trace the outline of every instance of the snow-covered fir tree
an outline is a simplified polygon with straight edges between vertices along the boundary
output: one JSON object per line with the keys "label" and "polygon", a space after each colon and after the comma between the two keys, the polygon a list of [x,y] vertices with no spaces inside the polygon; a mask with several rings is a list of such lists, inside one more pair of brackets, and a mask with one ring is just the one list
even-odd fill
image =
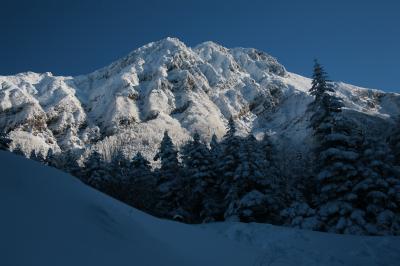
{"label": "snow-covered fir tree", "polygon": [[329,83],[328,77],[327,74],[321,64],[315,59],[314,62],[314,66],[312,78],[312,86],[310,90],[309,90],[311,95],[315,97],[315,99],[314,103],[319,103],[325,97],[327,92],[332,92],[334,91]]}
{"label": "snow-covered fir tree", "polygon": [[261,142],[262,149],[265,159],[266,160],[268,164],[272,164],[273,158],[275,152],[273,143],[269,134],[265,133]]}
{"label": "snow-covered fir tree", "polygon": [[316,174],[318,217],[321,219],[322,230],[340,233],[350,233],[357,234],[362,231],[361,226],[356,219],[351,218],[357,214],[356,204],[357,196],[353,191],[353,186],[359,182],[360,177],[357,164],[360,157],[360,149],[362,138],[353,127],[351,121],[346,120],[342,113],[343,102],[331,93],[333,90],[326,80],[326,75],[320,73],[325,73],[320,65],[317,62],[314,71],[313,87],[310,90],[315,97],[315,101],[310,104],[310,109],[314,112],[311,118],[311,125],[314,131],[314,135],[316,142],[315,156]]}
{"label": "snow-covered fir tree", "polygon": [[180,167],[178,159],[178,152],[169,135],[165,130],[163,138],[161,142],[159,150],[154,158],[155,161],[159,160],[161,161],[160,176],[160,183],[170,182],[179,179],[180,173]]}
{"label": "snow-covered fir tree", "polygon": [[[126,157],[122,149],[119,149],[113,153],[110,162],[106,162],[103,158],[101,159],[103,164],[101,170],[95,170],[95,175],[98,175],[99,172],[106,176],[99,176],[92,180],[95,184],[98,189],[111,196],[126,203],[130,204],[129,200],[130,196],[130,189],[128,185],[129,169],[129,161]],[[94,158],[96,162],[99,159]]]}
{"label": "snow-covered fir tree", "polygon": [[85,176],[84,176],[86,172],[85,169],[82,169],[78,162],[82,152],[81,150],[74,150],[70,149],[57,154],[56,153],[54,163],[58,166],[56,167],[62,169],[65,171],[76,177],[80,178],[81,180],[85,182]]}
{"label": "snow-covered fir tree", "polygon": [[45,164],[45,158],[42,152],[41,151],[37,152],[34,150],[32,150],[30,154],[30,157],[28,157],[32,160],[34,160],[41,163]]}
{"label": "snow-covered fir tree", "polygon": [[7,135],[2,133],[1,135],[0,133],[0,150],[8,150],[10,149],[10,145],[12,141],[11,139],[7,137]]}
{"label": "snow-covered fir tree", "polygon": [[250,134],[247,138],[240,139],[240,146],[237,152],[238,156],[238,163],[233,175],[233,179],[225,197],[227,208],[225,212],[225,218],[230,219],[238,219],[247,222],[253,221],[264,222],[278,222],[278,216],[279,202],[276,197],[277,188],[274,183],[274,178],[271,176],[267,176],[267,163],[264,156],[265,151],[261,149],[262,145],[256,140],[254,136]]}
{"label": "snow-covered fir tree", "polygon": [[210,151],[213,158],[218,158],[218,157],[221,152],[221,146],[219,141],[218,140],[217,136],[214,134],[213,133],[210,143]]}
{"label": "snow-covered fir tree", "polygon": [[215,166],[212,154],[205,144],[200,141],[200,136],[196,131],[192,139],[181,149],[185,178],[185,188],[186,208],[191,214],[192,221],[209,221],[219,219],[220,215],[219,194],[216,183]]}
{"label": "snow-covered fir tree", "polygon": [[32,150],[29,156],[29,157],[31,160],[35,160],[36,161],[37,160],[37,156],[35,150]]}
{"label": "snow-covered fir tree", "polygon": [[[141,180],[148,181],[146,180],[154,179],[150,162],[143,156],[141,152],[138,152],[132,159],[130,163],[129,170],[130,170],[129,175],[129,179],[133,180],[129,182],[141,182]],[[151,180],[152,183],[155,180]]]}
{"label": "snow-covered fir tree", "polygon": [[159,200],[157,196],[154,192],[156,189],[156,180],[149,161],[139,152],[132,158],[130,163],[129,170],[129,176],[127,180],[127,186],[129,187],[129,191],[128,202],[133,206],[142,210],[144,210],[150,213],[154,213],[154,209],[157,202]]}
{"label": "snow-covered fir tree", "polygon": [[123,150],[122,149],[118,149],[113,155],[111,159],[111,161],[109,167],[110,174],[116,179],[125,180],[128,178],[130,169],[130,164],[129,160],[125,155]]}
{"label": "snow-covered fir tree", "polygon": [[58,167],[57,164],[57,157],[52,148],[50,148],[47,152],[45,161],[46,163],[46,165],[53,167]]}
{"label": "snow-covered fir tree", "polygon": [[280,213],[283,224],[292,227],[302,229],[317,230],[321,228],[321,222],[317,215],[316,210],[311,207],[308,203],[302,200],[294,201],[289,207],[285,209]]}
{"label": "snow-covered fir tree", "polygon": [[364,145],[364,150],[362,156],[362,164],[360,168],[362,179],[357,183],[353,189],[358,198],[357,201],[358,208],[361,209],[357,214],[357,218],[362,225],[367,234],[378,235],[400,234],[400,172],[393,166],[394,160],[387,145],[375,139],[366,139]]}
{"label": "snow-covered fir tree", "polygon": [[236,136],[236,128],[235,123],[232,117],[230,117],[228,125],[228,129],[220,144],[220,149],[219,155],[217,159],[216,171],[218,176],[218,184],[221,184],[221,188],[224,194],[227,194],[233,181],[235,172],[240,160],[238,154],[239,149],[240,145],[240,137]]}
{"label": "snow-covered fir tree", "polygon": [[109,179],[110,176],[107,165],[104,160],[101,154],[96,150],[92,150],[90,154],[86,159],[84,163],[85,167],[83,171],[83,181],[88,184],[95,187],[100,188],[103,183],[104,185],[103,179]]}
{"label": "snow-covered fir tree", "polygon": [[161,168],[157,171],[158,175],[158,190],[162,198],[158,206],[159,212],[164,213],[167,217],[181,220],[185,220],[188,215],[182,207],[183,193],[183,183],[181,169],[178,159],[178,152],[166,130],[162,139],[158,153],[155,155],[154,160],[161,160]]}
{"label": "snow-covered fir tree", "polygon": [[263,165],[263,176],[268,177],[267,182],[272,183],[276,186],[282,186],[282,177],[278,177],[280,176],[279,170],[277,166],[277,151],[272,140],[269,134],[265,133],[260,143],[255,143],[255,139],[251,136],[248,136],[252,138],[251,143],[256,146],[255,149],[260,157]]}

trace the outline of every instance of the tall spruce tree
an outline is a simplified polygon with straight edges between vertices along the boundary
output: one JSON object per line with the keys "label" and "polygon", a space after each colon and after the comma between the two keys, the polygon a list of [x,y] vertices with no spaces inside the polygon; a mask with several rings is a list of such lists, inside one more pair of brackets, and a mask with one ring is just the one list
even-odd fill
{"label": "tall spruce tree", "polygon": [[193,140],[188,142],[182,149],[182,157],[185,175],[185,192],[187,200],[187,210],[189,211],[194,222],[217,220],[221,210],[220,210],[218,202],[219,197],[215,180],[215,167],[213,157],[210,151],[205,144],[200,141],[200,135],[196,132],[193,137]]}
{"label": "tall spruce tree", "polygon": [[315,97],[315,102],[319,102],[324,96],[326,92],[333,92],[333,90],[329,83],[327,74],[324,69],[315,58],[314,63],[314,65],[312,85],[311,89],[309,90],[311,95]]}
{"label": "tall spruce tree", "polygon": [[[182,158],[185,174],[190,178],[198,180],[196,182],[204,180],[214,176],[213,171],[213,167],[211,155],[210,151],[205,144],[200,141],[200,136],[197,131],[193,136],[193,140],[188,142],[182,149]],[[198,183],[199,186],[195,188],[202,192],[202,184]]]}
{"label": "tall spruce tree", "polygon": [[154,160],[161,160],[161,166],[158,172],[158,190],[162,199],[158,205],[158,211],[160,215],[179,220],[183,220],[187,219],[187,214],[182,207],[183,193],[183,182],[181,170],[178,158],[178,152],[166,130],[162,139],[158,153],[155,155]]}
{"label": "tall spruce tree", "polygon": [[266,182],[275,187],[280,186],[282,187],[276,192],[283,193],[283,189],[282,178],[279,178],[279,171],[277,165],[277,161],[276,154],[277,152],[273,143],[270,136],[266,133],[265,133],[260,143],[258,143],[257,148],[261,154],[260,155],[263,160],[263,176],[267,177]]}
{"label": "tall spruce tree", "polygon": [[132,158],[130,164],[130,168],[128,182],[127,186],[129,187],[129,194],[128,203],[133,206],[137,208],[148,212],[154,214],[154,209],[158,199],[154,193],[156,189],[156,181],[149,161],[139,152]]}
{"label": "tall spruce tree", "polygon": [[45,164],[45,157],[44,157],[42,152],[41,151],[37,152],[34,150],[32,150],[30,154],[30,159]]}
{"label": "tall spruce tree", "polygon": [[217,168],[216,170],[219,178],[218,182],[221,186],[221,188],[224,194],[227,194],[229,190],[234,179],[234,175],[240,159],[239,158],[238,153],[240,145],[240,138],[236,134],[236,129],[235,122],[231,116],[228,123],[228,129],[222,140],[220,144],[220,152],[217,161]]}
{"label": "tall spruce tree", "polygon": [[[113,154],[109,163],[102,160],[102,168],[94,170],[95,176],[92,180],[94,186],[105,193],[119,200],[129,204],[130,190],[128,185],[129,171],[129,161],[121,148]],[[98,159],[98,154],[93,159],[95,166]]]}
{"label": "tall spruce tree", "polygon": [[267,133],[265,133],[261,142],[262,150],[264,154],[263,157],[265,157],[265,160],[268,161],[269,164],[272,164],[273,160],[274,148],[271,138]]}
{"label": "tall spruce tree", "polygon": [[125,180],[128,178],[130,169],[130,163],[126,156],[125,155],[122,149],[118,149],[114,154],[111,159],[110,166],[110,170],[109,168],[110,174],[115,178],[113,179]]}
{"label": "tall spruce tree", "polygon": [[102,186],[104,183],[104,179],[108,179],[110,176],[109,172],[107,170],[107,165],[102,156],[97,150],[93,150],[88,157],[85,162],[85,166],[83,178],[84,178],[83,181],[88,184],[92,186],[100,189],[103,190]]}
{"label": "tall spruce tree", "polygon": [[265,152],[262,147],[251,133],[248,137],[240,139],[240,144],[238,154],[239,161],[234,173],[233,180],[225,198],[227,207],[225,214],[225,218],[230,219],[238,219],[245,222],[255,221],[260,222],[276,222],[279,207],[279,203],[275,196],[276,196],[272,177],[265,175],[268,173]]}
{"label": "tall spruce tree", "polygon": [[31,150],[31,152],[29,157],[32,161],[33,160],[37,161],[37,155],[35,151],[36,150]]}
{"label": "tall spruce tree", "polygon": [[86,172],[85,169],[81,169],[80,164],[79,166],[78,160],[81,155],[82,150],[76,150],[68,149],[68,150],[58,153],[55,157],[54,163],[56,168],[62,169],[67,172],[74,176],[80,178],[85,183],[87,179],[85,177]]}
{"label": "tall spruce tree", "polygon": [[214,159],[218,158],[218,157],[221,152],[221,146],[216,135],[214,134],[213,133],[210,143],[210,150],[211,154]]}
{"label": "tall spruce tree", "polygon": [[154,159],[155,161],[159,160],[161,161],[160,176],[160,183],[171,182],[179,179],[180,175],[180,167],[178,159],[178,152],[166,130],[160,145],[159,152],[155,155]]}
{"label": "tall spruce tree", "polygon": [[394,160],[387,145],[376,139],[366,139],[364,143],[364,149],[362,159],[361,171],[362,178],[355,186],[353,190],[357,197],[357,206],[362,210],[358,212],[358,219],[366,233],[374,235],[400,235],[400,172],[393,166]]}
{"label": "tall spruce tree", "polygon": [[50,148],[47,152],[45,161],[47,165],[53,167],[57,168],[58,167],[57,164],[57,157],[52,148]]}
{"label": "tall spruce tree", "polygon": [[129,175],[132,180],[133,183],[137,182],[140,180],[142,180],[154,182],[155,181],[151,179],[154,179],[150,162],[145,158],[144,157],[141,152],[138,152],[132,159],[130,163],[130,171]]}
{"label": "tall spruce tree", "polygon": [[346,119],[342,113],[343,104],[340,99],[332,94],[333,90],[326,79],[326,75],[322,67],[316,62],[314,69],[312,87],[310,91],[315,97],[314,101],[310,104],[310,108],[313,112],[310,123],[314,131],[314,135],[316,142],[315,156],[318,160],[316,163],[316,174],[318,214],[322,222],[322,230],[340,233],[351,233],[358,234],[361,230],[359,226],[352,217],[356,215],[357,211],[355,202],[357,197],[352,190],[355,184],[359,181],[358,162],[360,155],[360,143],[363,139],[354,128],[351,122]]}

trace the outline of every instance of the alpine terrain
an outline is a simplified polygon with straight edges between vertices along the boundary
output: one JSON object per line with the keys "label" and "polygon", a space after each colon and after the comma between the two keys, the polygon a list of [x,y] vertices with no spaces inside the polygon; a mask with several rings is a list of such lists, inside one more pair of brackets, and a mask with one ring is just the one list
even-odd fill
{"label": "alpine terrain", "polygon": [[339,82],[331,82],[321,65],[316,60],[312,79],[289,72],[276,59],[262,51],[250,48],[226,48],[212,42],[206,42],[190,48],[176,38],[167,38],[146,45],[109,65],[92,73],[74,77],[54,76],[50,73],[22,73],[11,76],[0,76],[0,115],[1,147],[68,172],[90,185],[126,203],[156,216],[191,223],[202,223],[216,221],[234,221],[268,223],[345,234],[378,235],[400,235],[400,95],[373,89],[367,89]]}

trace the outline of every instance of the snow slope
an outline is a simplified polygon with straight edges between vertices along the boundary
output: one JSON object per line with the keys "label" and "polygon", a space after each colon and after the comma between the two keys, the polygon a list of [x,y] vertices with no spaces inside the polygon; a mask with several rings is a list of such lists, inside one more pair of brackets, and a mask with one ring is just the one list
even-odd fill
{"label": "snow slope", "polygon": [[[101,69],[89,74],[76,77],[54,76],[50,73],[21,73],[14,76],[0,76],[0,130],[8,133],[15,145],[19,144],[28,155],[32,149],[44,152],[51,148],[56,151],[77,148],[89,149],[95,146],[108,157],[115,149],[123,148],[128,155],[141,150],[148,159],[153,156],[165,129],[169,130],[171,137],[179,145],[197,130],[206,141],[214,133],[220,137],[224,134],[228,118],[233,116],[241,133],[268,134],[275,135],[277,140],[291,143],[299,149],[307,149],[310,133],[308,127],[306,107],[311,100],[308,90],[310,86],[310,79],[289,72],[274,58],[264,52],[249,48],[237,48],[229,49],[212,42],[206,42],[192,48],[174,38],[167,38],[146,45],[135,50],[128,55]],[[359,125],[377,136],[385,135],[396,117],[400,114],[400,98],[398,94],[366,89],[338,82],[335,86],[339,96],[343,98],[348,111]]]}
{"label": "snow slope", "polygon": [[232,265],[246,265],[257,253],[250,248],[225,239],[210,231],[191,226],[157,219],[127,206],[82,184],[80,181],[57,170],[49,168],[5,152],[0,152],[0,166],[2,170],[0,192],[0,208],[3,214],[0,220],[0,266],[20,265],[125,265],[222,265],[227,258],[232,257]]}
{"label": "snow slope", "polygon": [[76,179],[57,170],[9,153],[0,151],[0,209],[2,213],[0,221],[0,265],[10,266],[15,265],[155,265],[282,265],[397,265],[400,258],[400,237],[367,237],[338,235],[300,230],[263,224],[220,223],[194,226],[158,219],[136,210],[86,186]]}

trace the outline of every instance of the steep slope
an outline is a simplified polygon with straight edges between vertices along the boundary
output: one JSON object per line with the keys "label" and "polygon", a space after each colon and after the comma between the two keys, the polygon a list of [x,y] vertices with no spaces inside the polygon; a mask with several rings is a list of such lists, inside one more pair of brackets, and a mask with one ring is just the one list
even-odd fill
{"label": "steep slope", "polygon": [[397,265],[400,258],[400,237],[366,237],[337,235],[299,230],[262,224],[221,223],[193,226],[154,218],[121,203],[84,185],[76,179],[61,172],[7,152],[0,151],[0,208],[3,214],[0,220],[0,264],[9,266],[24,265],[175,265],[304,265]]}
{"label": "steep slope", "polygon": [[18,265],[163,265],[222,265],[227,258],[232,258],[231,265],[253,265],[249,262],[255,258],[256,251],[218,236],[214,233],[191,226],[157,219],[125,205],[84,185],[78,180],[59,171],[0,150],[0,166],[2,173],[0,180],[0,206],[3,214],[0,220],[0,264],[9,266]]}
{"label": "steep slope", "polygon": [[[241,134],[253,133],[258,136],[266,133],[276,136],[276,140],[300,151],[309,149],[309,136],[306,107],[311,100],[308,91],[310,84],[309,79],[289,72],[271,56],[255,49],[238,48],[228,49],[212,42],[205,42],[191,49],[175,38],[167,38],[160,41],[147,44],[108,66],[92,73],[76,77],[55,77],[50,73],[38,74],[30,72],[9,76],[0,76],[0,130],[9,133],[15,145],[20,144],[27,154],[32,149],[45,151],[50,147],[54,149],[89,148],[94,144],[108,156],[114,149],[122,147],[129,153],[140,150],[149,158],[153,155],[165,129],[169,130],[173,139],[179,144],[186,140],[196,130],[208,141],[213,133],[220,137],[224,134],[228,118],[234,116]],[[369,129],[370,134],[382,135],[387,133],[395,118],[400,114],[400,95],[365,89],[339,82],[334,84],[339,96],[346,102],[347,110],[358,124]]]}

